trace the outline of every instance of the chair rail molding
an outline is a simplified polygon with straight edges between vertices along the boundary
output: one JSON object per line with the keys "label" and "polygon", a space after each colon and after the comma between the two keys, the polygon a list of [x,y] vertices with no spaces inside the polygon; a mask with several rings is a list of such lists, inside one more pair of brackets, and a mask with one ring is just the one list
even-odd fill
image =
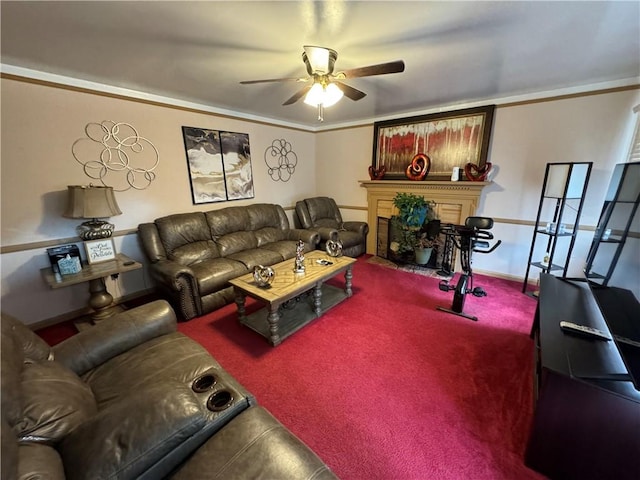
{"label": "chair rail molding", "polygon": [[396,180],[373,180],[369,181],[359,181],[361,187],[367,188],[368,221],[370,230],[367,240],[367,253],[375,256],[377,249],[377,217],[389,218],[397,212],[393,204],[393,199],[398,192],[411,193],[424,196],[428,200],[436,202],[436,212],[442,223],[463,224],[467,217],[475,215],[483,188],[493,182],[449,181],[418,181]]}

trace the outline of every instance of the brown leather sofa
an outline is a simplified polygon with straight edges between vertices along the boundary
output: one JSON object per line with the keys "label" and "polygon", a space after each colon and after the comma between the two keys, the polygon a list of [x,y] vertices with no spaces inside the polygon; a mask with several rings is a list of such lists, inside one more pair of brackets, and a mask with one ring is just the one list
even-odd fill
{"label": "brown leather sofa", "polygon": [[360,256],[366,252],[366,240],[369,230],[367,222],[351,221],[343,222],[340,211],[335,201],[328,197],[315,197],[296,202],[296,209],[297,226],[319,232],[320,240],[318,244],[319,249],[325,250],[327,241],[332,240],[338,240],[342,245],[342,253],[347,256],[354,257]]}
{"label": "brown leather sofa", "polygon": [[119,314],[52,347],[16,319],[2,314],[1,363],[1,478],[6,480],[33,478],[60,479],[148,479],[269,478],[332,479],[337,478],[312,451],[257,403],[255,399],[198,344],[176,330],[176,316],[167,301],[159,300]]}
{"label": "brown leather sofa", "polygon": [[252,271],[256,265],[268,266],[295,257],[297,242],[302,239],[305,251],[315,250],[320,235],[312,231],[290,228],[288,219],[282,206],[274,204],[254,204],[248,206],[224,208],[212,211],[175,214],[156,219],[153,223],[139,224],[138,233],[144,251],[150,262],[149,271],[158,288],[172,304],[181,317],[186,320],[205,314],[233,301],[233,290],[228,281]]}

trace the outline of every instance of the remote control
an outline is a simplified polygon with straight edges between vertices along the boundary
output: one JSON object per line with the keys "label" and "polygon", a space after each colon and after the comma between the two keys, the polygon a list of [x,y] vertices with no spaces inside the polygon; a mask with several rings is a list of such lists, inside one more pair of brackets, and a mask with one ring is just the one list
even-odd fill
{"label": "remote control", "polygon": [[600,330],[590,327],[576,324],[571,322],[565,321],[561,321],[560,326],[562,330],[589,338],[608,341],[612,339],[608,335]]}

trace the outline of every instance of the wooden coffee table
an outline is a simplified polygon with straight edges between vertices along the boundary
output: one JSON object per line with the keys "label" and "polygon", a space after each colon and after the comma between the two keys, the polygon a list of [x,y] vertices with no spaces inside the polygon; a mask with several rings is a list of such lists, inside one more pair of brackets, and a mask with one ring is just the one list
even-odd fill
{"label": "wooden coffee table", "polygon": [[[286,338],[334,306],[352,295],[352,266],[356,260],[349,257],[330,257],[325,253],[317,250],[305,254],[305,273],[297,273],[293,272],[295,259],[290,259],[272,266],[275,272],[275,277],[269,288],[259,287],[254,280],[252,272],[229,281],[234,288],[239,321],[264,337],[274,346],[278,345]],[[249,315],[246,315],[245,305],[246,295],[265,303],[265,307]],[[327,280],[335,276],[344,271],[345,283],[344,289],[325,284]],[[323,265],[316,262],[323,259],[334,262],[330,265]]]}

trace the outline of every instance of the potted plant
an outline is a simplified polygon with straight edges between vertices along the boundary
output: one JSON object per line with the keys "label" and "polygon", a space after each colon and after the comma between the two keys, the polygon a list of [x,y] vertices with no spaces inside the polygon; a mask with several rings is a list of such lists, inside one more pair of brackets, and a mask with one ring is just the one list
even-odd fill
{"label": "potted plant", "polygon": [[399,212],[400,222],[405,225],[411,227],[421,227],[424,223],[426,219],[428,210],[430,206],[433,207],[434,202],[427,201],[424,197],[410,193],[398,192],[392,202]]}
{"label": "potted plant", "polygon": [[427,200],[421,196],[410,193],[406,193],[398,192],[392,202],[399,212],[398,216],[393,216],[391,220],[394,234],[390,243],[390,248],[394,255],[398,257],[407,259],[411,256],[411,261],[417,249],[428,247],[433,247],[433,239],[428,238],[423,229],[426,220],[434,218],[434,209],[435,203]]}
{"label": "potted plant", "polygon": [[427,232],[423,231],[419,233],[419,234],[416,240],[414,251],[415,253],[415,259],[416,263],[420,265],[424,265],[428,263],[431,257],[433,250],[437,243],[437,239],[428,237]]}

